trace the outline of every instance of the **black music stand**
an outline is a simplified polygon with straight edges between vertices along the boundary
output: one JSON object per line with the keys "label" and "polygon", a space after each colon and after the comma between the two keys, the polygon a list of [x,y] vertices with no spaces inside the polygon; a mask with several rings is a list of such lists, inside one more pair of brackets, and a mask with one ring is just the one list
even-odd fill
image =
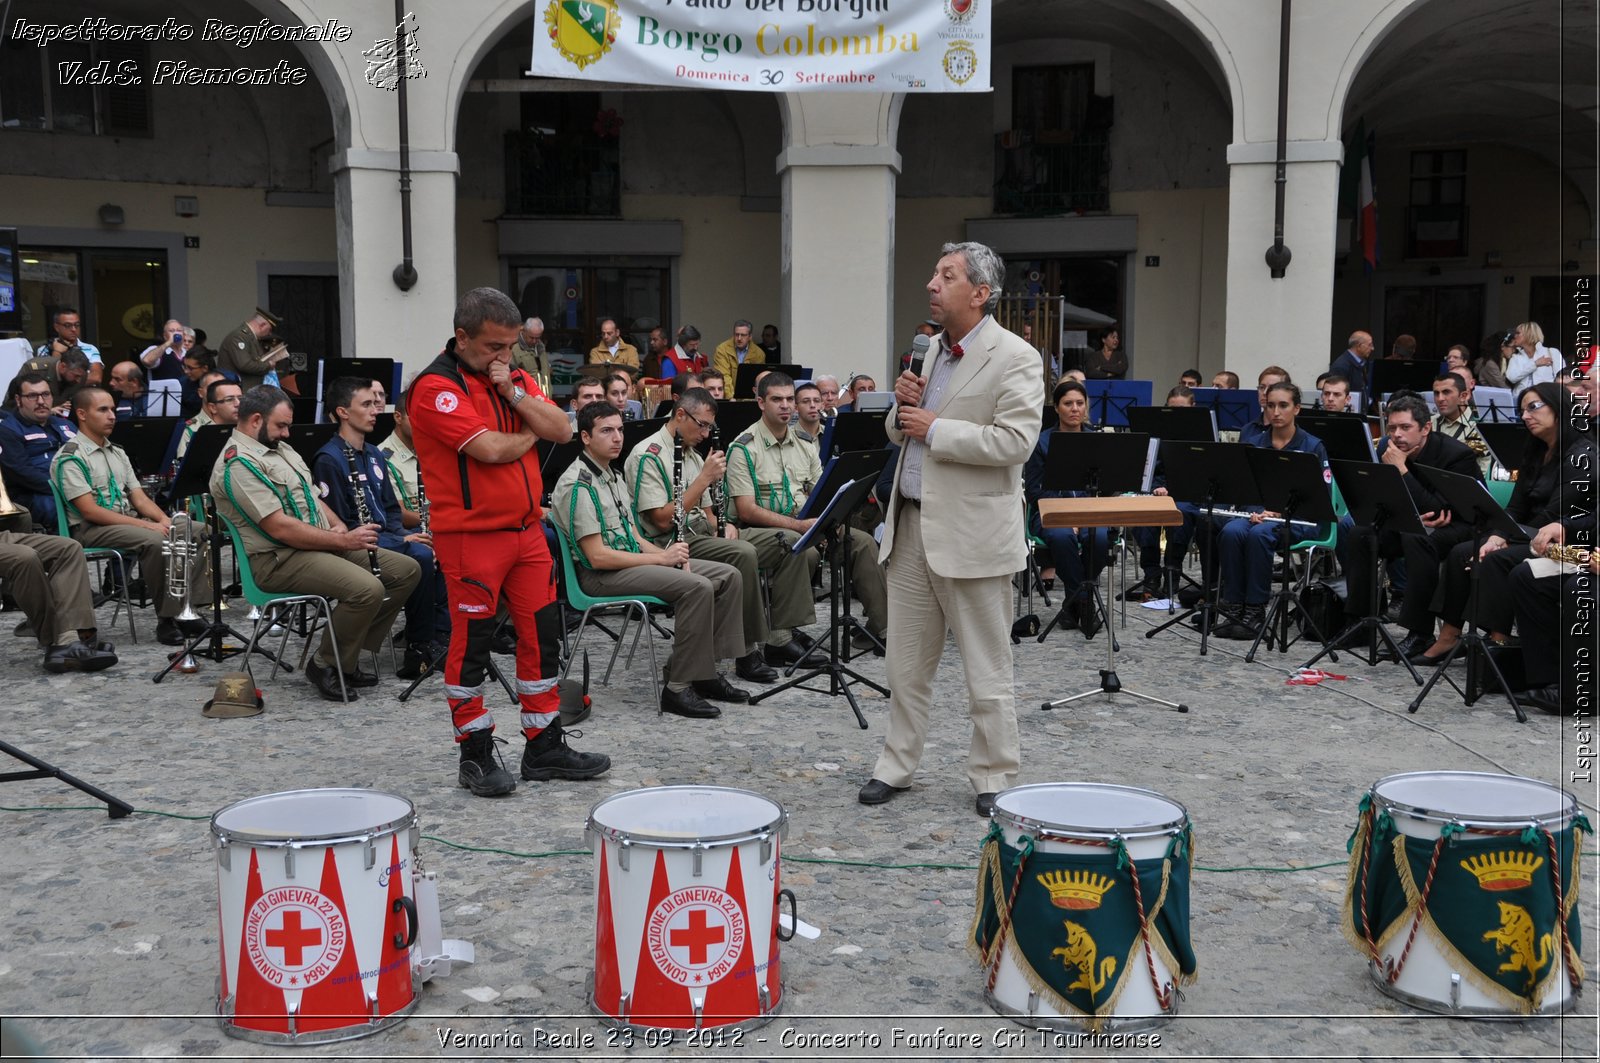
{"label": "black music stand", "polygon": [[175,429],[182,419],[175,417],[141,417],[116,421],[109,441],[125,449],[138,477],[159,476]]}
{"label": "black music stand", "polygon": [[1377,462],[1377,455],[1367,421],[1364,417],[1348,414],[1301,412],[1296,419],[1297,425],[1322,442],[1330,459],[1354,462]]}
{"label": "black music stand", "polygon": [[[1370,538],[1373,544],[1369,585],[1371,614],[1352,621],[1329,641],[1325,647],[1301,667],[1308,668],[1340,647],[1346,647],[1355,658],[1373,667],[1379,662],[1379,641],[1404,665],[1419,686],[1423,681],[1388,631],[1383,617],[1378,614],[1381,559],[1378,547],[1385,532],[1392,531],[1399,534],[1424,535],[1428,532],[1420,520],[1399,468],[1383,463],[1334,459],[1329,465],[1355,525],[1355,534]],[[1357,648],[1365,635],[1368,653],[1364,659]]]}
{"label": "black music stand", "polygon": [[1524,424],[1519,420],[1505,423],[1479,421],[1475,426],[1495,460],[1504,469],[1518,469],[1529,443],[1530,433]]}
{"label": "black music stand", "polygon": [[1202,597],[1199,602],[1144,633],[1147,639],[1199,613],[1200,654],[1207,655],[1210,634],[1219,613],[1216,553],[1216,506],[1224,501],[1238,506],[1260,504],[1260,490],[1245,455],[1247,448],[1235,443],[1189,443],[1163,442],[1160,453],[1165,468],[1168,494],[1177,501],[1191,504],[1203,510],[1196,531],[1207,536],[1207,557],[1211,558],[1213,571],[1209,580],[1202,571]]}
{"label": "black music stand", "polygon": [[625,464],[627,456],[642,442],[660,431],[668,422],[668,417],[655,418],[631,421],[625,421],[623,425],[623,448],[613,467],[621,471]]}
{"label": "black music stand", "polygon": [[1307,627],[1336,663],[1338,657],[1294,591],[1292,584],[1292,527],[1296,523],[1333,524],[1337,519],[1321,458],[1314,454],[1295,451],[1281,451],[1268,447],[1250,447],[1245,453],[1260,488],[1262,503],[1266,509],[1282,513],[1282,523],[1278,530],[1279,556],[1282,572],[1280,585],[1269,600],[1260,630],[1244,658],[1250,664],[1264,639],[1270,648],[1275,640],[1279,653],[1285,653],[1294,640],[1289,639],[1291,614],[1298,613],[1303,632]]}
{"label": "black music stand", "polygon": [[1388,396],[1399,390],[1415,391],[1419,396],[1430,394],[1433,382],[1438,375],[1439,363],[1433,360],[1378,359],[1371,363],[1372,390],[1377,394],[1367,400],[1368,412],[1375,412],[1377,405],[1376,396]]}
{"label": "black music stand", "polygon": [[849,411],[825,420],[819,451],[825,460],[829,457],[852,451],[883,450],[888,444],[886,427],[887,411]]}
{"label": "black music stand", "polygon": [[752,400],[727,400],[717,402],[715,419],[720,439],[724,449],[742,433],[762,418],[758,403]]}
{"label": "black music stand", "polygon": [[[820,517],[826,507],[848,481],[866,480],[874,484],[881,477],[889,459],[888,450],[873,450],[848,452],[826,460],[816,488],[808,493],[806,502],[795,516],[802,520]],[[842,626],[843,658],[847,663],[859,654],[852,652],[855,634],[864,634],[878,650],[884,649],[881,640],[872,634],[852,613],[850,601],[853,584],[848,563],[845,568],[844,595],[840,622]],[[785,674],[792,674],[805,659],[803,655],[801,660],[791,665]]]}
{"label": "black music stand", "polygon": [[338,426],[332,423],[325,422],[314,424],[291,424],[287,443],[301,458],[308,469],[313,465],[316,453],[337,434]]}
{"label": "black music stand", "polygon": [[1148,435],[1164,442],[1215,442],[1217,434],[1216,411],[1210,407],[1134,406],[1126,409],[1127,424],[1132,432]]}
{"label": "black music stand", "polygon": [[[159,683],[190,655],[198,655],[219,662],[244,652],[244,647],[224,644],[228,635],[247,644],[248,637],[225,623],[222,617],[223,595],[221,591],[221,545],[223,536],[214,500],[208,491],[212,472],[234,430],[234,426],[212,424],[201,427],[191,440],[173,482],[171,497],[174,503],[198,494],[204,498],[208,527],[207,537],[211,564],[213,599],[210,618],[205,628],[170,657],[169,664],[153,677],[153,682]],[[276,666],[293,671],[270,651],[258,647],[258,651]],[[149,588],[153,595],[161,592],[160,588]]]}
{"label": "black music stand", "polygon": [[[1141,489],[1150,436],[1132,433],[1064,432],[1058,430],[1050,435],[1050,444],[1041,478],[1041,487],[1053,491],[1081,491],[1086,497],[1097,497],[1136,492]],[[1090,588],[1089,608],[1096,612],[1108,634],[1109,653],[1120,649],[1105,601],[1100,593],[1097,576],[1089,577],[1092,568],[1094,537],[1092,532],[1080,541],[1084,572]],[[1062,615],[1059,611],[1036,639],[1042,644],[1058,624]],[[1108,544],[1107,570],[1119,567]],[[1117,529],[1115,547],[1118,554],[1123,548],[1121,530]],[[1070,605],[1064,598],[1063,611]]]}
{"label": "black music stand", "polygon": [[[1488,652],[1474,621],[1476,603],[1480,585],[1479,569],[1482,563],[1478,556],[1490,531],[1499,534],[1509,542],[1522,542],[1530,538],[1527,530],[1515,522],[1493,498],[1483,483],[1476,478],[1416,465],[1412,470],[1430,490],[1444,499],[1453,514],[1453,519],[1469,522],[1473,528],[1473,548],[1469,561],[1470,589],[1466,613],[1466,628],[1413,701],[1408,706],[1408,712],[1415,713],[1437,683],[1443,679],[1461,694],[1466,705],[1475,704],[1479,691],[1492,692],[1487,682],[1479,682],[1478,668],[1486,667],[1496,689],[1505,696],[1519,722],[1526,722],[1527,717],[1494,659]],[[1465,690],[1447,675],[1447,670],[1461,653],[1468,655]]]}
{"label": "black music stand", "polygon": [[131,805],[47,762],[33,756],[6,741],[0,741],[0,752],[10,756],[31,766],[33,770],[0,773],[0,782],[11,782],[45,778],[55,778],[106,804],[109,818],[113,819],[124,818],[135,811]]}
{"label": "black music stand", "polygon": [[[850,538],[849,518],[864,503],[874,484],[875,476],[843,482],[816,517],[816,522],[790,549],[797,555],[825,537],[830,542],[826,553],[830,566],[830,625],[826,640],[828,656],[826,663],[817,665],[805,673],[752,696],[749,703],[756,704],[782,691],[794,688],[834,696],[844,694],[862,730],[869,728],[850,687],[862,683],[888,698],[888,688],[860,674],[842,663],[840,647],[848,623],[853,622],[848,615],[848,583]],[[804,684],[824,675],[829,679],[829,688],[821,689]],[[802,663],[821,643],[820,639],[802,658]],[[811,498],[828,497],[818,490]],[[886,461],[886,455],[879,451],[875,456]],[[798,662],[789,669],[791,673],[799,666]]]}

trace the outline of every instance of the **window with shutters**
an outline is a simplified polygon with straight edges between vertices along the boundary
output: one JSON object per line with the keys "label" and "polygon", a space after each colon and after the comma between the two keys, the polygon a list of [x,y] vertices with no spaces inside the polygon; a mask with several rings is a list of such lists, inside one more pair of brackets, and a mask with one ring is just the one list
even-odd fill
{"label": "window with shutters", "polygon": [[[53,42],[47,48],[9,39],[0,48],[0,127],[82,135],[150,137],[153,133],[149,84],[150,66],[148,45],[141,42]],[[105,84],[109,81],[131,81],[137,76],[138,84]]]}

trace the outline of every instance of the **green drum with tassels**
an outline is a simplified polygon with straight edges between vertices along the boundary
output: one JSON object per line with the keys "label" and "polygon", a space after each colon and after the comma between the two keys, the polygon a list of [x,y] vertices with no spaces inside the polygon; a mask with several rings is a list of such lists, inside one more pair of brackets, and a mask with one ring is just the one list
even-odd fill
{"label": "green drum with tassels", "polygon": [[1013,788],[998,794],[991,828],[984,839],[969,946],[983,973],[987,1002],[998,1013],[1027,1026],[1047,1029],[1127,1031],[1155,1026],[1177,1014],[1181,986],[1193,980],[1197,968],[1189,933],[1189,882],[1193,858],[1192,828],[1184,806],[1152,791],[1106,784],[1056,783]]}
{"label": "green drum with tassels", "polygon": [[1465,772],[1418,772],[1382,778],[1360,801],[1358,822],[1350,840],[1350,861],[1342,930],[1349,941],[1368,961],[1369,974],[1383,993],[1427,1011],[1488,1019],[1514,1019],[1562,1013],[1573,1006],[1582,982],[1581,929],[1576,906],[1580,883],[1582,837],[1592,831],[1572,795],[1542,782],[1513,776]]}

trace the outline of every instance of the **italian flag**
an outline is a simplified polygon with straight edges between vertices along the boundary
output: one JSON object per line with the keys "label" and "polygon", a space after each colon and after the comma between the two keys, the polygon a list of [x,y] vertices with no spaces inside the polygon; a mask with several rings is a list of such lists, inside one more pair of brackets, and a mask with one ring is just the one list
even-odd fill
{"label": "italian flag", "polygon": [[1370,273],[1378,267],[1379,259],[1375,172],[1375,135],[1366,131],[1363,122],[1358,124],[1354,147],[1356,157],[1352,160],[1358,169],[1358,185],[1356,215],[1365,271]]}

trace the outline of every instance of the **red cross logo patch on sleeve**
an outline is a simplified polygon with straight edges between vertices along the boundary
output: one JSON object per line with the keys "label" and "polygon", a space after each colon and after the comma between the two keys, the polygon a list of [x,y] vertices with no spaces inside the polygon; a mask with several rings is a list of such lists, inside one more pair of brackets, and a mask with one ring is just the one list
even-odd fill
{"label": "red cross logo patch on sleeve", "polygon": [[441,412],[447,414],[452,412],[458,407],[458,399],[454,393],[447,391],[442,391],[436,396],[435,403],[436,409]]}

